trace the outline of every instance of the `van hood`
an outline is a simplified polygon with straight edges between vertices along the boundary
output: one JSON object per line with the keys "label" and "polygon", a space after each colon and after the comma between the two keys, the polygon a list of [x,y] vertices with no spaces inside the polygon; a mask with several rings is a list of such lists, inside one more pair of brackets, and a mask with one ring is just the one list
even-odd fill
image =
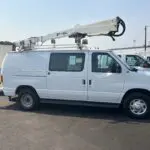
{"label": "van hood", "polygon": [[137,73],[143,75],[149,76],[150,78],[150,70],[138,70]]}
{"label": "van hood", "polygon": [[145,71],[143,72],[147,71],[145,72],[149,71],[150,73],[150,68],[137,67],[133,67],[139,70],[137,71]]}

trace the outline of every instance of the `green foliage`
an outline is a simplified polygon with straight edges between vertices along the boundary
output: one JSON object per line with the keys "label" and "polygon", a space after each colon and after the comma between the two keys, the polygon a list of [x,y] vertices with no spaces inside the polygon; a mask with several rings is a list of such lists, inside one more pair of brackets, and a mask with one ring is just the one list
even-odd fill
{"label": "green foliage", "polygon": [[13,43],[8,41],[0,41],[0,45],[13,45]]}

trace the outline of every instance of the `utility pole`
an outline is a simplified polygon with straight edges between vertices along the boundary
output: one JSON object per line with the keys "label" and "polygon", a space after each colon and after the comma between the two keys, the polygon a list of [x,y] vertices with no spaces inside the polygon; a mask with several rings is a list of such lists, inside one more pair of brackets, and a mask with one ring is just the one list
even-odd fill
{"label": "utility pole", "polygon": [[147,26],[145,26],[145,46],[144,44],[145,50],[145,58],[146,56],[147,44]]}
{"label": "utility pole", "polygon": [[133,40],[133,47],[135,47],[135,54],[136,52],[136,40]]}

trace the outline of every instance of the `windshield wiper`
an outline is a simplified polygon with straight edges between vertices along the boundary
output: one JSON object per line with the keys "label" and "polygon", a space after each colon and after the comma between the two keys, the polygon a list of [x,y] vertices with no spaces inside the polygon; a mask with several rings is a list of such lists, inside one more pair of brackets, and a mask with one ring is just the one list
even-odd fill
{"label": "windshield wiper", "polygon": [[130,68],[130,71],[137,72],[139,70],[135,68]]}

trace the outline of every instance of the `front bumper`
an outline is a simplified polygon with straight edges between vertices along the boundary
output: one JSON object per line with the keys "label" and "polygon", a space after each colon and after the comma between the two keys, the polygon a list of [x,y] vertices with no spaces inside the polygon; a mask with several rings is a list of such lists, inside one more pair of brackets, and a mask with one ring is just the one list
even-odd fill
{"label": "front bumper", "polygon": [[1,87],[0,89],[0,96],[4,96],[4,93]]}

